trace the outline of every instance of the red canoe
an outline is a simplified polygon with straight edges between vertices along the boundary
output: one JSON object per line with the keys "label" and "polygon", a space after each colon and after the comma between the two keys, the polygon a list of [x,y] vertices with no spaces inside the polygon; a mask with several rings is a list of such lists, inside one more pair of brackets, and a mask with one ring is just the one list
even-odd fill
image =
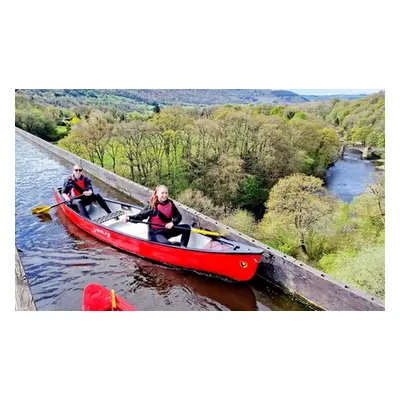
{"label": "red canoe", "polygon": [[123,299],[117,295],[113,292],[98,284],[89,284],[84,288],[82,300],[82,310],[85,311],[138,311]]}
{"label": "red canoe", "polygon": [[[87,206],[90,219],[81,216],[76,210],[65,203],[60,206],[67,218],[80,228],[100,240],[114,247],[163,264],[175,266],[229,278],[238,281],[248,281],[255,275],[263,250],[261,249],[220,237],[215,237],[192,232],[187,248],[179,247],[180,236],[170,239],[171,244],[162,244],[148,240],[148,225],[141,223],[125,223],[125,216],[137,214],[143,208],[139,206],[105,198],[112,213],[108,215],[97,203]],[[60,203],[63,199],[58,190],[54,188],[55,200]]]}

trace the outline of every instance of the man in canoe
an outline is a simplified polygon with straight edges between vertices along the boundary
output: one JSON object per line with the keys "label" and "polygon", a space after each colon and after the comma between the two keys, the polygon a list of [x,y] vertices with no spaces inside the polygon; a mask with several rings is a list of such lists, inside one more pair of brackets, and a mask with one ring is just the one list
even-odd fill
{"label": "man in canoe", "polygon": [[71,195],[74,197],[84,195],[78,199],[72,201],[77,205],[79,209],[80,214],[90,219],[89,215],[85,207],[95,201],[108,213],[112,213],[105,201],[100,194],[94,194],[91,179],[86,176],[82,174],[83,168],[79,165],[73,165],[72,175],[67,178],[64,183],[63,188],[62,195],[65,200],[71,201]]}
{"label": "man in canoe", "polygon": [[191,233],[189,225],[185,224],[178,225],[182,219],[182,215],[181,214],[175,205],[168,197],[168,188],[164,185],[159,185],[155,189],[149,202],[145,208],[140,213],[126,217],[126,221],[135,223],[150,217],[150,221],[148,232],[149,240],[156,242],[167,244],[172,244],[168,239],[177,236],[182,235],[180,243],[182,247],[187,247]]}

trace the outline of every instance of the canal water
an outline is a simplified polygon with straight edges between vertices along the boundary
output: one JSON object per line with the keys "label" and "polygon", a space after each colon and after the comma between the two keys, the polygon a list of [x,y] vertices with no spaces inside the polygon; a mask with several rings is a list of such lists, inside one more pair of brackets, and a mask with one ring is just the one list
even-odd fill
{"label": "canal water", "polygon": [[[51,219],[45,219],[31,214],[31,208],[40,205],[51,205],[55,203],[52,187],[61,186],[65,177],[71,173],[71,165],[17,134],[15,140],[16,155],[15,186],[15,241],[38,310],[81,310],[82,290],[88,283],[98,283],[114,291],[140,310],[232,310],[236,311],[255,310],[311,310],[290,296],[283,293],[275,287],[256,280],[250,284],[244,283],[230,283],[217,278],[207,277],[193,272],[162,266],[134,255],[122,252],[99,241],[69,222],[58,207],[51,210]],[[92,179],[96,191],[107,197],[124,201],[133,202],[130,198],[99,181]]]}
{"label": "canal water", "polygon": [[343,158],[338,160],[334,165],[328,169],[327,174],[326,186],[329,191],[342,201],[349,203],[356,197],[366,192],[369,184],[375,184],[372,175],[376,170],[375,165],[369,161],[361,159],[361,153],[357,153],[345,152]]}

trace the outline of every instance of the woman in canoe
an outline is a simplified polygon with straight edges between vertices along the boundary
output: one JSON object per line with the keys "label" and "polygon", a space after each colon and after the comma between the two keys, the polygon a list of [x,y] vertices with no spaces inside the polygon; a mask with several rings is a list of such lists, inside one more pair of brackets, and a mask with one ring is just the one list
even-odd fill
{"label": "woman in canoe", "polygon": [[168,197],[168,188],[164,185],[159,185],[155,189],[149,202],[145,208],[140,213],[131,216],[127,216],[126,221],[132,222],[134,223],[150,217],[149,223],[150,221],[148,232],[149,240],[156,242],[167,244],[172,244],[168,239],[177,236],[182,235],[180,243],[182,247],[187,247],[191,233],[189,224],[179,224],[183,217],[175,205]]}

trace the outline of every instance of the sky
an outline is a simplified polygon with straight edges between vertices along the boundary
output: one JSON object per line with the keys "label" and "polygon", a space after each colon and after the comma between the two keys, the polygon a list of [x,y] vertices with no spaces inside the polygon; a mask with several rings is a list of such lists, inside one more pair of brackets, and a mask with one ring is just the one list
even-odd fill
{"label": "sky", "polygon": [[328,95],[349,94],[370,94],[378,92],[383,89],[288,89],[286,90],[292,91],[298,94],[303,95]]}

